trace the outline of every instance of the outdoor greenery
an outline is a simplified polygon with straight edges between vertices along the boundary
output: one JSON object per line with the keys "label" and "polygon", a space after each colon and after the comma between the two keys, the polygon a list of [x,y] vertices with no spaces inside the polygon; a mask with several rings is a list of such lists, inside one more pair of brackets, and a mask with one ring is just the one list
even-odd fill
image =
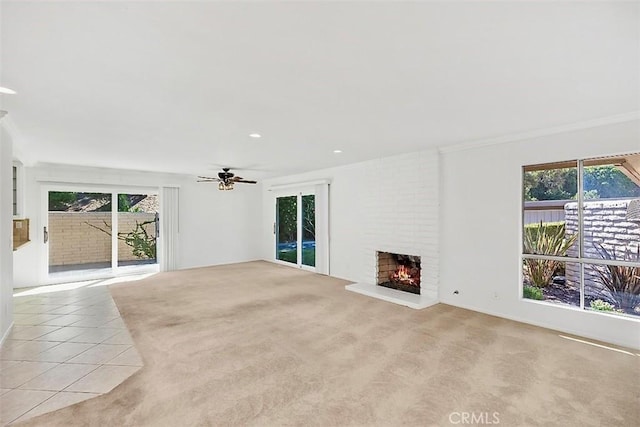
{"label": "outdoor greenery", "polygon": [[[538,242],[539,236],[540,229],[546,235],[556,235],[560,234],[564,235],[565,231],[565,221],[559,221],[557,222],[548,222],[527,224],[524,226],[525,230],[525,234],[528,233],[532,241]],[[532,252],[526,252],[529,253],[534,253]]]}
{"label": "outdoor greenery", "polygon": [[[577,234],[575,234],[565,237],[565,228],[563,223],[561,227],[554,223],[548,227],[542,222],[533,226],[525,227],[524,234],[524,250],[526,254],[532,254],[558,256],[565,256],[568,250],[575,242],[577,238]],[[528,275],[534,286],[541,287],[545,287],[549,285],[554,275],[558,274],[558,271],[563,269],[564,263],[560,261],[552,260],[545,260],[525,258],[524,261]]]}
{"label": "outdoor greenery", "polygon": [[140,223],[136,220],[136,228],[128,233],[118,233],[118,238],[124,241],[128,246],[132,247],[132,254],[137,257],[143,259],[156,259],[157,253],[156,248],[157,248],[155,232],[152,236],[146,230],[145,226],[151,224],[155,224],[155,220],[151,221],[145,221]]}
{"label": "outdoor greenery", "polygon": [[78,193],[74,192],[49,192],[49,211],[66,211],[73,203],[77,201],[78,197]]}
{"label": "outdoor greenery", "polygon": [[[277,219],[277,240],[278,244],[277,253],[277,259],[288,262],[297,263],[297,242],[298,224],[297,220],[298,208],[296,195],[295,196],[281,197],[276,199]],[[315,195],[302,195],[302,239],[303,243],[302,252],[302,264],[310,266],[315,266],[315,247],[309,247],[308,242],[315,242]]]}
{"label": "outdoor greenery", "polygon": [[[123,241],[132,248],[132,254],[138,258],[143,259],[156,259],[156,251],[157,245],[155,233],[149,234],[146,229],[146,225],[155,224],[155,220],[150,220],[148,221],[140,222],[136,221],[135,229],[128,232],[119,232],[117,236],[118,239]],[[88,225],[111,236],[112,234],[111,225],[105,221],[103,221],[104,227],[97,226],[88,222],[84,222]]]}
{"label": "outdoor greenery", "polygon": [[[524,226],[523,243],[523,297],[531,299],[541,299],[578,306],[584,301],[585,308],[596,311],[640,315],[640,249],[637,245],[636,229],[625,218],[625,212],[621,209],[608,208],[609,204],[599,204],[585,205],[591,208],[581,217],[575,212],[575,204],[569,210],[568,220],[577,225],[565,231],[565,222],[528,224]],[[626,175],[627,170],[619,166],[603,165],[606,160],[592,159],[585,161],[582,178],[578,174],[578,162],[573,162],[574,167],[565,167],[572,162],[527,167],[523,177],[523,193],[525,201],[562,201],[548,206],[553,209],[562,209],[562,204],[580,198],[584,200],[603,199],[640,199],[640,186]],[[578,238],[577,229],[584,227],[585,258],[599,259],[605,263],[582,261],[576,251],[566,258]],[[530,259],[535,255],[557,257],[557,260]],[[575,286],[582,280],[580,268],[584,268],[584,288]],[[534,207],[526,203],[525,210],[535,207],[544,208],[544,203]],[[580,179],[584,193],[579,196],[578,189]],[[615,261],[626,261],[628,265],[614,265]],[[528,215],[540,218],[547,217],[546,212],[539,215]],[[569,264],[576,268],[567,268]]]}
{"label": "outdoor greenery", "polygon": [[277,209],[277,221],[278,225],[277,229],[278,235],[278,242],[280,243],[297,241],[297,196],[291,196],[289,197],[280,197],[276,199]]}
{"label": "outdoor greenery", "polygon": [[524,174],[524,201],[551,200],[566,200],[575,198],[577,191],[577,168],[568,168],[566,169],[554,169],[526,172]]}
{"label": "outdoor greenery", "polygon": [[303,195],[302,198],[302,215],[303,237],[303,241],[309,241],[311,240],[315,241],[315,195]]}
{"label": "outdoor greenery", "polygon": [[[49,211],[63,211],[112,212],[112,193],[57,192],[51,191],[49,195]],[[134,229],[127,232],[119,232],[117,238],[123,241],[132,248],[132,254],[141,259],[156,259],[156,242],[155,229],[151,235],[147,230],[148,225],[155,224],[155,220],[137,222]],[[148,195],[134,194],[118,194],[118,212],[140,212],[140,208],[133,206]],[[103,220],[104,226],[97,226],[88,222],[86,224],[111,236],[112,232],[111,225]]]}
{"label": "outdoor greenery", "polygon": [[[107,212],[112,212],[111,193],[95,193],[73,192],[57,192],[51,191],[49,194],[49,211],[60,211],[79,210],[84,206],[94,203],[91,209],[86,211]],[[139,212],[140,210],[133,205],[138,201],[145,198],[147,195],[122,194],[118,194],[118,212]]]}
{"label": "outdoor greenery", "polygon": [[132,207],[132,197],[139,197],[138,195],[118,194],[118,212],[140,212],[140,209],[137,207]]}
{"label": "outdoor greenery", "polygon": [[600,299],[598,299],[590,302],[590,308],[594,310],[601,311],[607,311],[611,312],[615,311],[615,307],[611,304],[607,302]]}
{"label": "outdoor greenery", "polygon": [[[315,266],[315,249],[303,249],[302,254],[302,264],[309,266]],[[278,259],[284,261],[293,263],[297,263],[297,250],[292,250],[290,251],[279,251]]]}
{"label": "outdoor greenery", "polygon": [[584,182],[585,196],[592,199],[605,198],[640,197],[640,187],[617,168],[613,166],[593,166],[584,168]]}
{"label": "outdoor greenery", "polygon": [[543,300],[544,298],[542,290],[540,288],[532,286],[524,286],[523,291],[523,297],[529,299],[539,300]]}
{"label": "outdoor greenery", "polygon": [[[628,313],[634,313],[634,311],[640,304],[640,267],[636,266],[625,266],[607,265],[603,268],[593,267],[598,275],[599,280],[610,292],[617,304],[619,308]],[[624,249],[623,256],[618,256],[614,247],[613,254],[602,245],[596,245],[596,248],[604,260],[620,260],[629,261],[640,265],[640,246],[635,251],[628,248]]]}
{"label": "outdoor greenery", "polygon": [[[524,201],[561,200],[577,199],[577,167],[575,168],[554,169],[525,172],[524,177]],[[590,199],[628,197],[640,197],[640,188],[616,167],[607,165],[608,166],[592,166],[584,168],[584,180],[585,198]]]}

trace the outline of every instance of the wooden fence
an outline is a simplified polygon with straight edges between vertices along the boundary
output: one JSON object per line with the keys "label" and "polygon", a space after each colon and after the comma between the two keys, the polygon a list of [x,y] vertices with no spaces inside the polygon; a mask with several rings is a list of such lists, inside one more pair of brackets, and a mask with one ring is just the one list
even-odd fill
{"label": "wooden fence", "polygon": [[573,200],[559,200],[557,201],[529,201],[524,203],[524,225],[529,224],[543,222],[560,222],[565,221],[565,205]]}

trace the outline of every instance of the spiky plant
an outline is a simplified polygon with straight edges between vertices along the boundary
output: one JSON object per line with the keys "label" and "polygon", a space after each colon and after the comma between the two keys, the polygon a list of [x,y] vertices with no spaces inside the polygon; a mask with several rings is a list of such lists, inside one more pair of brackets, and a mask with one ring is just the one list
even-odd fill
{"label": "spiky plant", "polygon": [[[545,227],[542,221],[535,227],[526,227],[524,233],[524,247],[525,253],[530,254],[557,256],[565,256],[570,247],[574,244],[578,236],[577,234],[572,234],[568,236],[565,233],[565,227]],[[556,271],[562,268],[564,263],[562,261],[533,259],[525,258],[524,261],[528,275],[532,283],[538,287],[546,287],[551,281]]]}
{"label": "spiky plant", "polygon": [[606,260],[620,260],[632,262],[638,264],[637,266],[628,266],[608,265],[601,267],[593,267],[597,274],[597,279],[607,288],[618,305],[619,308],[628,313],[634,313],[635,308],[640,304],[640,245],[635,251],[625,246],[622,256],[618,257],[618,254],[615,248],[611,252],[601,244],[594,244],[601,257]]}

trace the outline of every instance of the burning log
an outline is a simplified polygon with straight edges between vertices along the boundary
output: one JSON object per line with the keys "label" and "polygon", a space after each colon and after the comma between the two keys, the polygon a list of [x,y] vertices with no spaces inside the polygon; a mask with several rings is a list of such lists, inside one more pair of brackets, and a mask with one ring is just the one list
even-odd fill
{"label": "burning log", "polygon": [[389,278],[392,282],[400,283],[406,285],[415,286],[419,286],[420,284],[419,269],[415,268],[409,268],[401,264],[396,270],[390,273]]}

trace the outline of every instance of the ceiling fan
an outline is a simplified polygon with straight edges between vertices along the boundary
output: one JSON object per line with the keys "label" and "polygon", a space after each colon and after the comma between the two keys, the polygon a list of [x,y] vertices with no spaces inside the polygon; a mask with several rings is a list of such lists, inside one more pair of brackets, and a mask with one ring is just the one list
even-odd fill
{"label": "ceiling fan", "polygon": [[229,190],[233,190],[235,183],[241,183],[256,184],[258,181],[250,180],[245,180],[244,178],[237,176],[231,172],[231,168],[227,167],[223,167],[221,172],[219,172],[217,177],[198,176],[198,182],[218,182],[218,189],[222,191]]}

